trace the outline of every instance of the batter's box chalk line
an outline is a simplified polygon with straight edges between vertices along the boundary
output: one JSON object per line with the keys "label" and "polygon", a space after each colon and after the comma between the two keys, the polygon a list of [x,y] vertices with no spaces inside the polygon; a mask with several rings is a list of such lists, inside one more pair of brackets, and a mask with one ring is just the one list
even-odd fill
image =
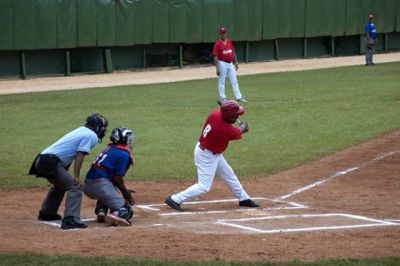
{"label": "batter's box chalk line", "polygon": [[400,152],[400,150],[395,150],[397,151],[391,151],[381,155],[377,156],[374,158],[368,161],[366,161],[356,166],[336,172],[329,176],[320,178],[319,180],[311,184],[304,186],[289,193],[285,195],[283,195],[275,199],[283,200],[301,193],[310,189],[312,189],[323,184],[328,181],[337,177],[343,176],[354,171],[361,169],[365,167],[374,162],[382,160],[386,158],[387,157],[391,156]]}
{"label": "batter's box chalk line", "polygon": [[[313,214],[291,215],[285,215],[262,217],[255,217],[236,219],[217,220],[215,224],[239,229],[248,233],[273,234],[279,233],[302,232],[329,230],[337,230],[372,227],[385,226],[391,226],[400,225],[397,223],[385,220],[372,219],[367,217],[342,213],[330,213],[326,214]],[[278,226],[275,224],[282,224],[284,220],[286,222],[296,219],[303,222],[299,224],[304,224],[304,220],[311,219],[310,223],[316,223],[316,219],[322,220],[321,218],[328,221],[324,223],[330,223],[330,225],[316,225],[303,227],[293,226]],[[345,219],[356,221],[356,223],[351,223],[339,225],[334,224],[337,218],[342,220]],[[255,225],[250,226],[251,223]]]}
{"label": "batter's box chalk line", "polygon": [[[152,211],[156,213],[161,216],[191,215],[216,214],[231,212],[251,212],[259,210],[268,211],[292,210],[297,209],[304,209],[309,207],[302,204],[294,202],[289,201],[285,201],[278,199],[271,199],[264,197],[252,197],[253,200],[260,201],[269,201],[275,204],[279,204],[284,206],[280,207],[275,207],[251,209],[247,208],[246,209],[240,208],[229,210],[194,211],[190,211],[180,212],[176,211],[170,212],[168,208],[168,212],[163,212],[162,207],[166,207],[166,204],[156,204],[140,205],[136,205],[136,207],[143,210]],[[238,199],[222,199],[218,200],[198,201],[185,202],[183,205],[195,205],[212,204],[216,204],[230,202],[238,202]]]}

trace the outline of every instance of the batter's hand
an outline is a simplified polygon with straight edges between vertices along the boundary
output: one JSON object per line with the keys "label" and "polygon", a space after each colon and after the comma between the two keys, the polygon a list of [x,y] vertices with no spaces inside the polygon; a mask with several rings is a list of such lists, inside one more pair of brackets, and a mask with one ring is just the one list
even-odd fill
{"label": "batter's hand", "polygon": [[247,133],[249,131],[249,127],[247,122],[241,122],[239,125],[239,127],[241,131],[242,134]]}
{"label": "batter's hand", "polygon": [[216,71],[217,76],[221,75],[220,74],[220,72],[218,68]]}
{"label": "batter's hand", "polygon": [[235,69],[236,71],[240,68],[239,67],[238,63],[235,63]]}

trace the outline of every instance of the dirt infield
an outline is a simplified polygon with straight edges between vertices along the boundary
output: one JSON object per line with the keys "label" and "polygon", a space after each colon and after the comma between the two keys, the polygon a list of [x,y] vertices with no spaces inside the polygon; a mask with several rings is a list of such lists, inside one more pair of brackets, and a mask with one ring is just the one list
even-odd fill
{"label": "dirt infield", "polygon": [[137,190],[134,221],[132,227],[107,227],[94,221],[94,201],[84,197],[81,214],[83,219],[88,219],[89,229],[62,231],[57,223],[42,223],[36,220],[37,212],[47,192],[47,188],[18,189],[0,189],[0,207],[3,220],[0,224],[0,253],[6,252],[56,254],[70,254],[111,257],[126,256],[137,258],[189,261],[200,260],[263,261],[283,261],[297,259],[309,261],[337,258],[371,258],[387,256],[400,256],[400,130],[381,137],[287,171],[272,176],[241,178],[247,192],[263,206],[259,210],[239,208],[237,202],[220,180],[216,180],[211,192],[183,206],[187,212],[178,213],[163,204],[165,197],[192,184],[194,180],[182,181],[130,182],[126,185]]}
{"label": "dirt infield", "polygon": [[47,224],[38,222],[35,218],[47,190],[43,188],[16,190],[0,190],[0,205],[3,221],[0,225],[0,252],[29,252],[51,254],[75,254],[91,256],[125,256],[166,260],[219,260],[249,261],[270,260],[279,261],[296,259],[307,260],[338,258],[371,258],[385,256],[398,256],[400,252],[400,132],[396,132],[327,157],[272,176],[253,178],[243,178],[242,182],[248,192],[260,202],[263,208],[255,210],[239,208],[229,191],[218,179],[210,194],[182,206],[188,211],[180,214],[162,204],[166,196],[189,185],[194,181],[130,182],[128,186],[137,190],[134,222],[131,227],[106,227],[94,221],[94,202],[85,197],[83,201],[82,218],[89,219],[89,229],[66,231],[59,229],[57,223]]}

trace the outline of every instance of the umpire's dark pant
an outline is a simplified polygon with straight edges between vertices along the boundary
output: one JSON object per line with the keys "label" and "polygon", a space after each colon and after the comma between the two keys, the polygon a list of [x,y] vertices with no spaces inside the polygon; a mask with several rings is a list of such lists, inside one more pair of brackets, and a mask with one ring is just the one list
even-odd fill
{"label": "umpire's dark pant", "polygon": [[[70,175],[63,165],[59,159],[51,162],[50,165],[51,171],[51,175],[45,176],[48,181],[54,185],[51,187],[41,207],[41,211],[50,214],[56,214],[61,204],[65,194],[66,193],[64,217],[71,216],[80,218],[80,214],[82,195],[81,185],[76,181],[74,177]],[[39,155],[34,163],[39,177],[40,175],[41,165],[40,160],[46,160],[43,155]],[[48,162],[45,167],[49,167]]]}

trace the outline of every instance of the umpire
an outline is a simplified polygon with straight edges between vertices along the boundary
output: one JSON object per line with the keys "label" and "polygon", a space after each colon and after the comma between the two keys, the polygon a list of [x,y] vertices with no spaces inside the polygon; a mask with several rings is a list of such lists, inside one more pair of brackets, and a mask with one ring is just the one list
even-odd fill
{"label": "umpire", "polygon": [[[57,212],[66,192],[65,208],[61,226],[62,229],[87,228],[87,224],[80,220],[80,214],[82,194],[81,186],[80,173],[84,158],[105,135],[108,124],[108,119],[98,113],[88,116],[84,125],[68,133],[56,142],[41,152],[35,159],[28,174],[46,178],[52,185],[43,203],[39,212],[38,219],[42,221],[46,221],[61,220],[61,216]],[[73,177],[68,171],[69,168],[74,160]]]}

